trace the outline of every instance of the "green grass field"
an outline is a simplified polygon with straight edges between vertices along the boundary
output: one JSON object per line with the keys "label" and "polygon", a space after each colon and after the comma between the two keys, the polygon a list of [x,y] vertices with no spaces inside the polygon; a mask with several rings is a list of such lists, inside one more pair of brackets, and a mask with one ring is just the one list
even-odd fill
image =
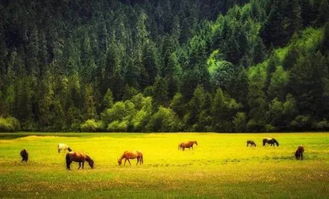
{"label": "green grass field", "polygon": [[[0,137],[0,198],[105,198],[252,198],[329,198],[329,133],[252,134],[181,133],[144,134],[132,133],[101,134],[95,133],[12,133],[8,134],[2,133]],[[74,151],[80,151],[88,153],[95,161],[95,169],[90,169],[87,163],[84,170],[77,170],[77,163],[73,163],[71,172],[65,169],[65,153],[57,154],[57,143],[65,143],[71,146]],[[117,160],[124,150],[141,150],[144,155],[144,165],[135,165],[136,161],[132,160],[132,165],[118,166]],[[187,140],[197,140],[199,144],[193,150],[179,151],[177,147],[179,143]],[[280,147],[261,147],[261,139],[268,136],[277,138],[280,143]],[[305,145],[305,161],[295,161],[293,154],[299,144]],[[30,155],[30,161],[26,163],[20,163],[19,151],[25,147]],[[249,148],[245,146],[247,139],[253,139],[257,144],[257,148]]]}

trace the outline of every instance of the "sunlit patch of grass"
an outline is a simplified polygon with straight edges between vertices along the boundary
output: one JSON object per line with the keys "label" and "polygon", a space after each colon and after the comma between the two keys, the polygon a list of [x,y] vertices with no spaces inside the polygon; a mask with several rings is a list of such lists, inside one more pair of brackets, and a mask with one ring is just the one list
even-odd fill
{"label": "sunlit patch of grass", "polygon": [[[112,134],[90,133],[68,133],[69,137],[62,134],[29,134],[19,133],[20,137],[15,134],[6,135],[0,134],[0,164],[0,197],[62,197],[67,198],[90,197],[131,198],[253,198],[265,196],[271,198],[311,198],[322,198],[328,195],[329,191],[325,186],[329,181],[329,134],[322,133],[258,134],[226,134],[204,133],[163,133],[159,134],[117,133]],[[65,143],[71,146],[73,150],[87,152],[95,161],[95,169],[90,169],[86,163],[84,170],[77,170],[77,164],[73,164],[71,172],[65,169],[65,153],[57,154],[57,143]],[[131,161],[133,165],[117,166],[117,160],[124,150],[141,150],[144,155],[144,165],[135,165],[136,161]],[[197,140],[199,144],[192,150],[178,151],[178,143],[189,140]],[[280,147],[262,147],[261,142],[263,137],[276,137],[280,143]],[[304,161],[296,161],[293,156],[297,145],[305,145],[306,152]],[[30,154],[30,161],[26,163],[20,163],[19,152],[22,148],[26,148]],[[257,143],[257,148],[246,148],[246,142],[250,138]],[[10,135],[16,138],[11,139]]]}

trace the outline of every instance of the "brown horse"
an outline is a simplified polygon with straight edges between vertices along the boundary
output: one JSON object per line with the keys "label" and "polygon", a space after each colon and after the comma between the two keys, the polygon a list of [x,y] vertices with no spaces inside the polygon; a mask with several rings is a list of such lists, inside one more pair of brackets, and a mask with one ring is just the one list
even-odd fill
{"label": "brown horse", "polygon": [[185,148],[187,148],[191,149],[192,148],[193,150],[193,146],[194,144],[198,145],[197,141],[190,141],[188,142],[179,144],[178,147],[178,149],[182,149],[184,152]]}
{"label": "brown horse", "polygon": [[138,165],[138,163],[143,164],[143,154],[141,152],[137,151],[132,152],[130,151],[125,151],[121,157],[118,161],[119,166],[120,165],[122,164],[122,160],[125,159],[124,164],[125,166],[126,162],[127,160],[131,166],[131,164],[129,159],[137,159],[137,161],[136,165]]}
{"label": "brown horse", "polygon": [[256,146],[255,142],[251,140],[247,140],[247,148],[250,144],[251,147],[256,147]]}
{"label": "brown horse", "polygon": [[295,153],[295,156],[297,160],[303,160],[304,147],[302,146],[298,146],[298,147]]}
{"label": "brown horse", "polygon": [[27,162],[28,160],[28,153],[26,149],[23,149],[23,151],[22,149],[20,153],[22,160],[20,161],[25,162],[23,161]]}
{"label": "brown horse", "polygon": [[70,169],[70,164],[74,161],[79,163],[79,167],[78,169],[82,168],[83,170],[84,166],[84,162],[86,161],[88,162],[90,167],[93,168],[94,168],[94,162],[89,156],[84,153],[76,152],[68,152],[66,155],[66,165],[67,169]]}
{"label": "brown horse", "polygon": [[263,146],[266,146],[264,145],[269,144],[271,146],[279,146],[279,143],[276,139],[272,138],[264,138],[263,141]]}

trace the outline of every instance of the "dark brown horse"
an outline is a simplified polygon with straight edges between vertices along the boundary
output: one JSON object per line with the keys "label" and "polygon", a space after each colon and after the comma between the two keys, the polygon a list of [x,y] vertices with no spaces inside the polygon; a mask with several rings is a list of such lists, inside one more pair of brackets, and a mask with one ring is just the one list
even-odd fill
{"label": "dark brown horse", "polygon": [[84,162],[86,161],[88,162],[90,167],[93,168],[94,168],[94,162],[89,156],[84,153],[76,152],[68,152],[66,155],[66,165],[67,169],[70,169],[70,164],[74,161],[79,163],[79,167],[78,169],[82,168],[83,170],[84,166]]}
{"label": "dark brown horse", "polygon": [[141,164],[139,165],[143,164],[143,154],[141,152],[137,151],[131,152],[133,151],[125,151],[121,157],[119,158],[118,163],[120,165],[122,164],[122,160],[125,159],[124,164],[125,166],[126,162],[127,160],[131,166],[131,164],[129,159],[137,159],[137,161],[136,165]]}
{"label": "dark brown horse", "polygon": [[279,144],[277,140],[273,138],[264,138],[263,141],[263,146],[266,146],[264,145],[269,144],[271,146],[279,146]]}
{"label": "dark brown horse", "polygon": [[190,141],[188,142],[182,143],[178,145],[178,149],[182,149],[184,152],[185,148],[187,148],[191,149],[192,148],[193,150],[193,146],[194,144],[198,145],[197,141]]}
{"label": "dark brown horse", "polygon": [[27,162],[28,160],[28,153],[26,149],[22,149],[24,150],[21,150],[20,155],[22,159],[21,161],[23,162],[23,161]]}
{"label": "dark brown horse", "polygon": [[297,160],[303,160],[304,147],[302,146],[298,146],[298,147],[295,153],[295,156]]}
{"label": "dark brown horse", "polygon": [[256,147],[256,146],[255,142],[251,140],[247,140],[247,148],[250,144],[251,147]]}

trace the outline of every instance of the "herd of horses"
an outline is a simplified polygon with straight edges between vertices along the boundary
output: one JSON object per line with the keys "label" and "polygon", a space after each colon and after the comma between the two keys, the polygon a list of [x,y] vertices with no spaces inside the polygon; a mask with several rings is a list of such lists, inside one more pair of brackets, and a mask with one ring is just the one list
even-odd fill
{"label": "herd of horses", "polygon": [[[78,169],[84,169],[84,163],[88,161],[90,168],[94,168],[94,160],[88,155],[82,152],[74,152],[67,144],[61,143],[57,145],[58,154],[59,153],[67,151],[65,159],[66,163],[66,167],[69,171],[70,170],[70,166],[72,162],[78,162],[79,166]],[[118,160],[118,165],[121,165],[123,160],[124,160],[124,166],[128,160],[129,165],[131,165],[130,159],[137,159],[137,161],[136,165],[141,164],[139,165],[143,164],[143,156],[142,152],[136,151],[125,151],[122,155]],[[192,150],[194,145],[198,145],[197,141],[190,141],[188,142],[184,142],[179,144],[178,146],[178,150],[182,150],[183,151],[187,148]],[[269,145],[272,146],[279,146],[279,143],[276,139],[272,138],[264,138],[262,144],[263,142],[263,146]],[[295,153],[295,158],[298,160],[303,160],[304,147],[299,145]],[[21,159],[22,157],[22,162],[27,162],[28,160],[29,155],[26,149],[22,149],[20,153]],[[252,140],[247,140],[247,147],[256,147],[256,143]]]}
{"label": "herd of horses", "polygon": [[[263,146],[269,145],[272,146],[279,146],[279,142],[274,138],[264,138],[263,141]],[[252,140],[247,140],[247,147],[249,146],[253,147],[256,147],[256,143]]]}

